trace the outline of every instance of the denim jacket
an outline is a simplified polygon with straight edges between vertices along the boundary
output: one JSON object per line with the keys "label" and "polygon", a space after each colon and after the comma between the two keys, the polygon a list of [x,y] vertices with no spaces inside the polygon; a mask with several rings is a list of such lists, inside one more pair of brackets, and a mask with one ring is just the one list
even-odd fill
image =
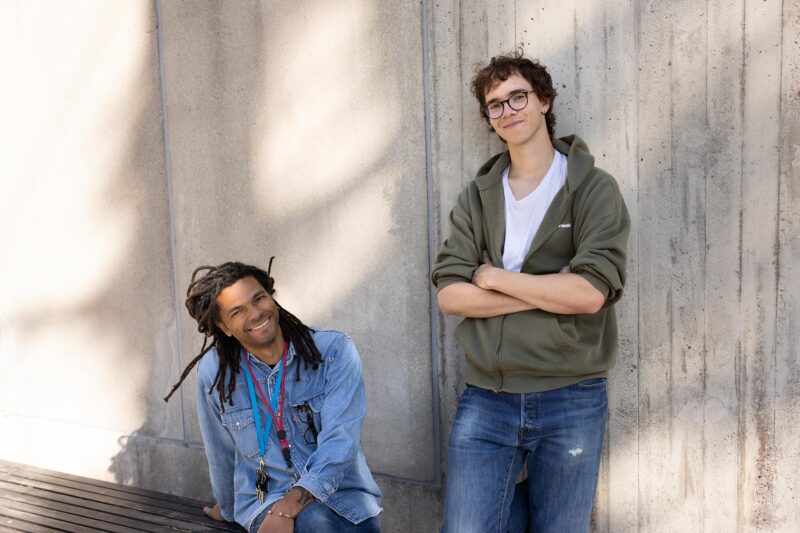
{"label": "denim jacket", "polygon": [[[208,461],[212,490],[226,520],[236,522],[247,528],[263,509],[272,505],[293,486],[302,486],[336,513],[356,524],[381,512],[381,493],[370,473],[361,448],[360,435],[366,404],[360,359],[352,340],[344,334],[336,331],[314,330],[313,337],[322,357],[317,371],[303,364],[297,356],[293,344],[288,347],[285,374],[284,425],[290,445],[294,472],[288,472],[274,425],[270,432],[265,461],[270,482],[263,504],[259,504],[255,490],[255,479],[260,457],[254,419],[243,364],[237,376],[232,405],[226,403],[223,413],[216,388],[208,394],[218,370],[218,354],[214,348],[204,356],[198,367],[197,392],[198,416]],[[271,398],[274,388],[278,386],[278,365],[273,369],[247,354],[256,380],[267,398]],[[260,417],[263,424],[270,415],[259,400]],[[310,415],[318,433],[315,444],[308,420]],[[296,366],[299,362],[301,380],[297,381]],[[292,474],[300,477],[294,484]]]}

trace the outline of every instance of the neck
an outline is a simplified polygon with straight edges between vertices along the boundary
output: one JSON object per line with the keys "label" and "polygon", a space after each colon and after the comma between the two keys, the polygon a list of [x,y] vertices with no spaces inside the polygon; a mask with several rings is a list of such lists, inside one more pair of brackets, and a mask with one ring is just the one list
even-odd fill
{"label": "neck", "polygon": [[509,145],[509,153],[511,161],[511,167],[509,173],[509,179],[530,182],[538,184],[547,173],[555,155],[555,151],[549,137],[545,135],[544,139],[539,140],[521,145]]}
{"label": "neck", "polygon": [[281,330],[279,329],[274,341],[268,346],[262,347],[245,347],[246,350],[262,362],[270,366],[273,366],[279,362],[283,356],[285,341]]}

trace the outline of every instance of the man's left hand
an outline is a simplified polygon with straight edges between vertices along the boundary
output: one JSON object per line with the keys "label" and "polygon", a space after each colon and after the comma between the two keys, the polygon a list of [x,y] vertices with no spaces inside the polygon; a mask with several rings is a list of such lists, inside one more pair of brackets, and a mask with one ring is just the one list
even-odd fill
{"label": "man's left hand", "polygon": [[281,516],[275,513],[270,513],[264,520],[258,530],[258,533],[294,533],[294,519]]}
{"label": "man's left hand", "polygon": [[257,532],[260,533],[294,533],[294,520],[303,508],[310,503],[314,501],[314,497],[305,489],[301,487],[294,487],[287,494],[275,503]]}

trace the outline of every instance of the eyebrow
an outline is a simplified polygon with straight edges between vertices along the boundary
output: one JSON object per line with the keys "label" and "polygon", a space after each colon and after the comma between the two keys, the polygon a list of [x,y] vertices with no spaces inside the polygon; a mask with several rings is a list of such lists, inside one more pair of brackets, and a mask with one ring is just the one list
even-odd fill
{"label": "eyebrow", "polygon": [[505,100],[513,96],[514,94],[521,93],[525,92],[525,93],[529,92],[528,90],[523,88],[518,88],[520,89],[515,89],[511,91],[507,94],[506,98],[502,99],[498,98],[494,98],[486,102],[486,105],[490,105],[494,103],[497,103],[503,100]]}
{"label": "eyebrow", "polygon": [[[259,296],[268,294],[265,289],[261,288],[252,294],[250,298],[251,301]],[[240,306],[235,306],[227,310],[225,313],[227,316],[231,316],[234,311],[238,310],[243,306],[239,305]]]}
{"label": "eyebrow", "polygon": [[[251,295],[250,300],[251,302],[260,296],[264,295],[268,295],[266,290],[262,288],[263,289],[259,289]],[[228,315],[232,314],[235,311],[241,308],[243,306],[236,306],[228,310]]]}

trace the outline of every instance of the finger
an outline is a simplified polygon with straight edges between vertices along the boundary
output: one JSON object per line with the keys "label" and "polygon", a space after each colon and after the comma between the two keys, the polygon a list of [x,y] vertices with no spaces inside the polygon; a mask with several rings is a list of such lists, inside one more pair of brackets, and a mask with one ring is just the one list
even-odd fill
{"label": "finger", "polygon": [[483,262],[486,263],[491,263],[491,259],[488,253],[488,251],[484,250],[483,253]]}
{"label": "finger", "polygon": [[560,270],[559,273],[571,273],[570,265],[568,264]]}
{"label": "finger", "polygon": [[203,513],[210,518],[217,521],[222,521],[221,511],[218,509],[218,505],[212,508],[205,506],[202,509]]}

